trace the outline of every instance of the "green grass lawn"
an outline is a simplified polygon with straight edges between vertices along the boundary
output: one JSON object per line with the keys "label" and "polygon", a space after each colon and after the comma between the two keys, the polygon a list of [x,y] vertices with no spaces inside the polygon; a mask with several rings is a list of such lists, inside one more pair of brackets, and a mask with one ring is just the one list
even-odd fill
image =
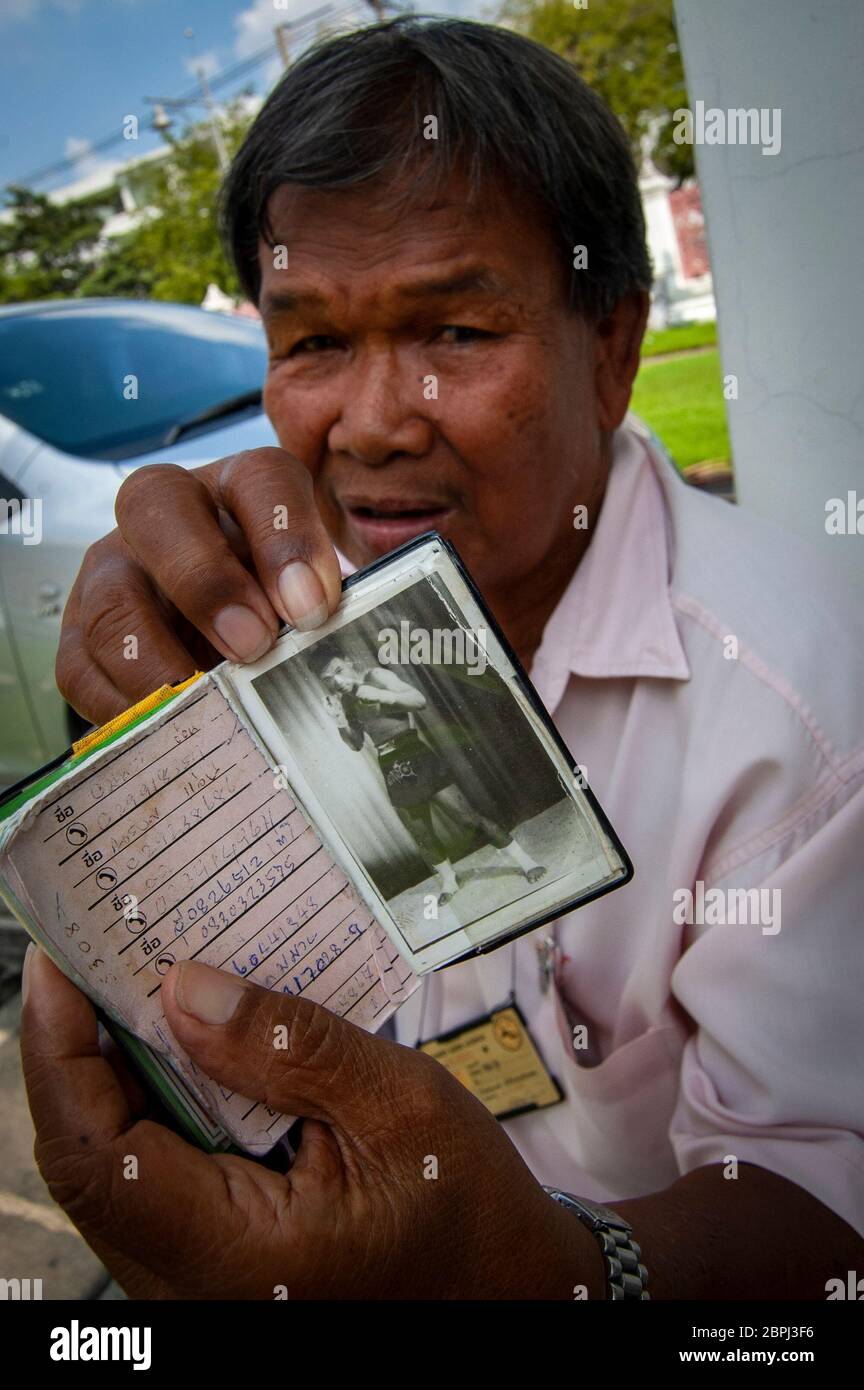
{"label": "green grass lawn", "polygon": [[730,451],[719,353],[715,350],[702,354],[659,362],[643,361],[635,383],[631,407],[658,436],[680,470],[693,463],[709,460],[730,461]]}
{"label": "green grass lawn", "polygon": [[717,338],[715,321],[700,323],[691,323],[659,330],[647,331],[642,346],[642,356],[646,357],[658,354],[676,352],[716,344]]}

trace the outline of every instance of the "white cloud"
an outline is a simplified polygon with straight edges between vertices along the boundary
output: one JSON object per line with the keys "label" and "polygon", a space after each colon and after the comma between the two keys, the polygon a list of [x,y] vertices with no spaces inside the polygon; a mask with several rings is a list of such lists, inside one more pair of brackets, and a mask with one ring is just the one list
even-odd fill
{"label": "white cloud", "polygon": [[[252,0],[252,3],[235,15],[234,26],[236,31],[235,52],[239,59],[249,56],[274,40],[274,30],[279,23],[293,23],[323,6],[328,0]],[[459,15],[463,17],[486,18],[496,7],[487,0],[430,0],[421,6],[423,13]],[[353,17],[357,25],[375,22],[372,7],[363,0],[355,0]],[[330,0],[334,13],[347,8],[346,0]],[[322,25],[326,24],[326,16],[322,16]]]}
{"label": "white cloud", "polygon": [[54,10],[69,14],[78,13],[87,0],[0,0],[0,24],[12,22],[29,22],[42,10]]}
{"label": "white cloud", "polygon": [[[236,34],[234,48],[237,59],[245,58],[276,42],[275,31],[279,24],[294,24],[305,16],[323,8],[327,0],[254,0],[235,16],[234,23]],[[353,9],[349,12],[350,0],[330,0],[331,6],[340,26],[351,27],[352,20],[356,28],[375,21],[372,9],[362,0],[353,0]],[[292,56],[297,56],[317,35],[318,30],[323,31],[327,23],[327,16],[323,14],[314,26],[306,26],[293,40],[290,29],[286,35]],[[281,75],[282,65],[278,55],[262,69],[265,81],[272,83]]]}
{"label": "white cloud", "polygon": [[[287,0],[292,9],[276,9],[272,0],[253,0],[252,4],[234,16],[235,39],[234,50],[237,59],[246,58],[266,47],[270,43],[275,44],[275,30],[277,25],[291,20],[314,6],[314,0]],[[281,57],[274,51],[273,58],[266,63],[260,72],[266,87],[276,82],[283,71]]]}
{"label": "white cloud", "polygon": [[197,77],[199,71],[203,69],[206,77],[210,78],[219,70],[221,65],[214,51],[209,50],[197,56],[185,59],[184,64],[187,72],[193,77]]}
{"label": "white cloud", "polygon": [[313,0],[286,0],[286,8],[276,6],[273,0],[254,0],[251,5],[236,15],[233,22],[236,31],[235,52],[238,59],[247,57],[274,41],[274,31],[278,24],[293,21],[317,7]]}
{"label": "white cloud", "polygon": [[[278,24],[293,23],[324,6],[328,0],[251,0],[250,4],[236,14],[233,21],[235,30],[234,53],[239,60],[248,57],[275,42],[275,31]],[[488,18],[489,0],[430,0],[419,7],[426,13],[477,18]],[[329,0],[340,25],[350,26],[352,20],[357,27],[374,22],[373,10],[365,0],[354,0],[353,7],[349,12],[350,0]],[[290,50],[295,57],[316,36],[315,28],[325,29],[327,18],[325,14],[316,26],[303,28],[301,41],[296,40],[292,44],[290,29],[287,36]],[[263,66],[262,74],[266,83],[274,83],[283,71],[281,61],[275,54],[273,60]]]}

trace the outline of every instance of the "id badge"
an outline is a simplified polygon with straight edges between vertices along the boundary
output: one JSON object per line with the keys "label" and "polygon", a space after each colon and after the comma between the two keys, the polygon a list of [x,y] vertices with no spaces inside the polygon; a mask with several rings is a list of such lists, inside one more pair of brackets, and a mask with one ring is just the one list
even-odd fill
{"label": "id badge", "polygon": [[482,1102],[497,1119],[502,1120],[560,1103],[565,1097],[558,1083],[548,1070],[531,1036],[521,1011],[515,1002],[509,1002],[496,1010],[454,1030],[418,1044],[418,1048],[433,1057]]}

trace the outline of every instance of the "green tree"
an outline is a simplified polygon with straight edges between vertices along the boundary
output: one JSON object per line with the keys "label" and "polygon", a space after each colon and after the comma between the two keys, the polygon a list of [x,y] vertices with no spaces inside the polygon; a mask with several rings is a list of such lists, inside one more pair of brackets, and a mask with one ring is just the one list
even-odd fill
{"label": "green tree", "polygon": [[[85,200],[57,205],[47,196],[22,188],[10,188],[7,193],[7,218],[0,222],[0,303],[64,296],[114,296],[200,303],[211,280],[229,294],[240,295],[239,283],[220,243],[216,213],[221,174],[208,125],[194,124],[173,141],[161,158],[143,161],[123,171],[123,178],[133,192],[139,211],[137,225],[123,236],[106,239],[101,235],[106,218],[121,206],[116,186]],[[251,120],[239,102],[227,112],[222,132],[230,155],[237,148]]]}
{"label": "green tree", "polygon": [[79,201],[57,204],[45,195],[20,186],[7,188],[5,216],[0,223],[0,302],[17,302],[73,295],[89,273],[96,257],[103,224],[107,216],[115,209],[116,193],[110,190]]}
{"label": "green tree", "polygon": [[[208,126],[196,124],[174,141],[165,157],[137,167],[132,182],[142,219],[138,226],[110,248],[81,289],[85,293],[144,295],[161,300],[200,303],[211,280],[228,294],[240,295],[240,285],[222,247],[217,228],[217,205],[221,174]],[[225,121],[223,132],[229,155],[237,148],[250,120],[235,107]]]}
{"label": "green tree", "polygon": [[504,22],[563,56],[574,65],[582,78],[602,96],[620,120],[631,141],[637,161],[643,148],[658,167],[679,182],[693,173],[692,147],[675,143],[672,137],[674,110],[689,104],[675,25],[672,0],[587,0],[587,8],[578,8],[572,0],[506,0],[498,16]]}
{"label": "green tree", "polygon": [[121,236],[112,238],[78,286],[77,295],[83,297],[114,297],[132,299],[148,299],[154,297],[154,286],[159,272],[144,247],[140,245],[137,230]]}

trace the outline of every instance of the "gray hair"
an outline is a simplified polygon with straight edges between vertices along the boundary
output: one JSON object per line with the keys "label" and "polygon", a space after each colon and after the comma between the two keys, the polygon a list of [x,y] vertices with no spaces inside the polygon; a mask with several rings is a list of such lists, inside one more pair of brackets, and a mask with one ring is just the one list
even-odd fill
{"label": "gray hair", "polygon": [[[480,23],[407,16],[317,44],[286,72],[259,112],[229,170],[222,196],[222,228],[245,292],[256,303],[260,292],[259,237],[274,245],[267,204],[275,190],[286,183],[331,190],[384,180],[413,197],[444,184],[456,170],[468,174],[470,198],[480,199],[494,185],[522,204],[527,196],[538,202],[567,274],[570,307],[595,321],[604,318],[621,296],[650,287],[652,277],[635,166],[627,139],[617,119],[567,62],[538,44],[511,31]],[[574,247],[587,247],[587,268],[573,269]],[[424,139],[424,120],[436,116],[438,139]]]}

